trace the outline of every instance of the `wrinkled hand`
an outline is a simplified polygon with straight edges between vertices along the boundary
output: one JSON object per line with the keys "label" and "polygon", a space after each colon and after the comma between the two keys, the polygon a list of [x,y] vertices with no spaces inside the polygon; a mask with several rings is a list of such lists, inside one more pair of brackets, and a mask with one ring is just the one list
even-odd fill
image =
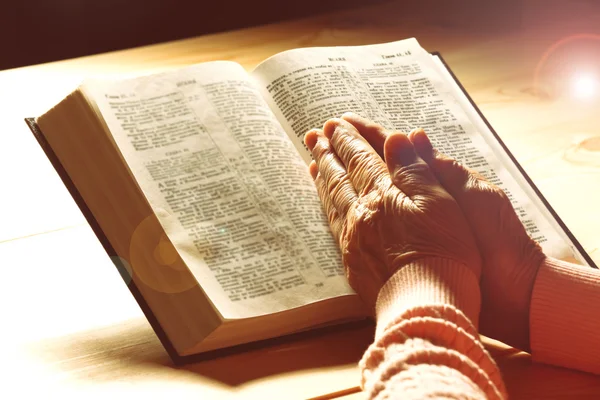
{"label": "wrinkled hand", "polygon": [[[421,129],[410,133],[409,138],[418,154],[429,166],[440,183],[456,200],[463,212],[475,236],[482,259],[482,276],[481,280],[482,306],[480,320],[481,333],[524,350],[529,350],[529,308],[533,286],[538,269],[545,257],[539,245],[528,235],[514,210],[510,201],[502,190],[488,182],[481,175],[468,170],[453,159],[440,153],[433,148],[426,134]],[[353,114],[344,114],[343,119],[351,123],[382,157],[385,157],[385,139],[392,134],[379,125]]]}
{"label": "wrinkled hand", "polygon": [[465,265],[480,277],[480,258],[473,235],[457,203],[438,181],[427,164],[416,154],[413,146],[405,134],[395,133],[388,136],[381,145],[386,163],[361,136],[353,125],[341,119],[331,119],[325,124],[322,130],[313,130],[307,133],[305,141],[314,158],[310,168],[334,235],[339,241],[345,270],[350,284],[369,306],[374,306],[380,289],[394,272],[416,260],[432,257],[450,259]]}

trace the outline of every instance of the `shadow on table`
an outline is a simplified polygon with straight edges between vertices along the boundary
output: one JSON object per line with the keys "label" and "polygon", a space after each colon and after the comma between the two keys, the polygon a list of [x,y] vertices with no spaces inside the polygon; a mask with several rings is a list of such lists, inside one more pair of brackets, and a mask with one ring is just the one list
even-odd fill
{"label": "shadow on table", "polygon": [[[130,383],[167,381],[171,383],[198,383],[226,390],[235,388],[274,376],[324,370],[330,371],[338,367],[351,369],[358,361],[373,338],[373,325],[358,324],[345,329],[332,330],[324,333],[314,332],[292,341],[197,363],[181,366],[174,365],[145,320],[137,319],[117,325],[46,340],[29,346],[29,354],[46,368],[54,368],[60,377],[98,383],[106,383],[125,380]],[[600,377],[571,370],[533,363],[529,354],[514,349],[491,339],[483,338],[486,347],[500,366],[506,384],[512,399],[600,399]]]}
{"label": "shadow on table", "polygon": [[504,344],[488,338],[482,338],[485,346],[499,365],[508,391],[512,400],[570,399],[600,399],[600,377],[590,374],[533,362],[529,354],[510,347]]}
{"label": "shadow on table", "polygon": [[59,372],[75,379],[92,380],[96,383],[112,381],[119,379],[137,380],[162,379],[189,381],[198,378],[207,378],[227,386],[238,386],[271,376],[338,366],[352,366],[357,364],[373,337],[373,325],[366,323],[351,324],[344,329],[332,329],[324,332],[314,331],[289,341],[196,363],[180,366],[174,365],[145,320],[126,321],[121,325],[102,328],[47,340],[28,346],[29,355],[46,365],[54,365]]}

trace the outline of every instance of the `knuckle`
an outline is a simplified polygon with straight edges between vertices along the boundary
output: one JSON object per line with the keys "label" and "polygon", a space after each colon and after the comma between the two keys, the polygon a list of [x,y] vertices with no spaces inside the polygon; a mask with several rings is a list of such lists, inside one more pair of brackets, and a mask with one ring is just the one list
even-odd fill
{"label": "knuckle", "polygon": [[327,185],[327,189],[329,193],[333,196],[340,190],[341,182],[341,178],[336,174],[335,174],[328,180]]}
{"label": "knuckle", "polygon": [[368,194],[360,198],[354,211],[355,226],[358,228],[372,224],[385,208],[386,198],[385,194],[377,193],[376,191]]}
{"label": "knuckle", "polygon": [[317,141],[312,151],[313,158],[314,156],[316,160],[319,160],[323,158],[329,153],[330,153],[330,149],[329,146],[326,141],[322,140],[317,140]]}
{"label": "knuckle", "polygon": [[329,148],[323,153],[322,157],[321,162],[324,168],[334,167],[336,161],[336,157],[332,151],[331,152],[331,148]]}
{"label": "knuckle", "polygon": [[462,166],[455,158],[451,157],[446,154],[434,149],[434,157],[437,163],[439,163],[443,164],[447,166]]}
{"label": "knuckle", "polygon": [[374,191],[378,189],[382,184],[383,179],[380,179],[383,177],[378,177],[374,179],[369,178],[366,174],[364,175],[358,176],[354,178],[362,187],[360,194],[360,196],[366,196],[370,194]]}
{"label": "knuckle", "polygon": [[386,171],[381,166],[381,164],[376,162],[367,151],[359,151],[350,158],[347,168],[349,173],[353,179],[370,180],[377,179]]}
{"label": "knuckle", "polygon": [[348,170],[356,170],[360,168],[367,163],[368,158],[368,154],[364,150],[355,148],[355,146],[349,146],[350,153],[348,158],[349,162],[348,163]]}
{"label": "knuckle", "polygon": [[320,172],[315,180],[315,183],[319,196],[321,199],[323,201],[327,193],[326,191],[326,187],[324,183],[323,179]]}
{"label": "knuckle", "polygon": [[480,198],[480,202],[493,204],[500,205],[511,205],[511,202],[507,194],[499,187],[484,180],[481,180],[476,177],[471,176],[472,180],[470,187],[479,189],[475,192],[477,192]]}
{"label": "knuckle", "polygon": [[422,187],[422,189],[426,189],[435,183],[436,181],[428,165],[424,162],[416,162],[411,164],[401,167],[392,172],[392,179],[394,183],[402,185],[409,185],[413,187]]}
{"label": "knuckle", "polygon": [[327,184],[329,193],[335,195],[343,191],[349,184],[349,180],[347,174],[342,173],[338,172],[334,172],[331,176]]}
{"label": "knuckle", "polygon": [[343,154],[348,160],[359,150],[357,147],[357,141],[353,139],[350,135],[343,134],[339,133],[344,129],[337,129],[332,137],[331,142],[334,149],[341,155]]}
{"label": "knuckle", "polygon": [[491,187],[491,191],[496,198],[503,203],[507,204],[511,204],[511,201],[505,191],[500,188],[499,187],[490,185]]}
{"label": "knuckle", "polygon": [[453,159],[452,158],[451,167],[454,169],[460,174],[462,178],[466,180],[469,177],[474,177],[477,179],[482,176],[475,172],[477,171],[471,170],[458,161]]}
{"label": "knuckle", "polygon": [[333,225],[336,221],[338,219],[339,215],[336,209],[332,207],[329,207],[327,210],[327,215],[330,225]]}

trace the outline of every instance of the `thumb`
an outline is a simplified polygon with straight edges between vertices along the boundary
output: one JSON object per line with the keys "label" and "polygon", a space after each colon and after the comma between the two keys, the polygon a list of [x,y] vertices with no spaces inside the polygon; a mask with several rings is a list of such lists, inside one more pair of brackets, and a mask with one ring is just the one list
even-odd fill
{"label": "thumb", "polygon": [[[471,182],[472,178],[472,173],[454,159],[441,153],[434,149],[426,133],[421,129],[409,133],[409,139],[413,145],[416,152],[429,166],[436,177],[445,189],[455,198],[459,198],[461,194]],[[481,180],[485,181],[484,177],[478,176],[473,176]]]}
{"label": "thumb", "polygon": [[409,197],[421,195],[427,195],[433,192],[438,192],[442,188],[439,182],[434,175],[428,165],[417,153],[413,145],[408,136],[402,133],[397,132],[390,134],[386,139],[383,147],[386,164],[393,183],[403,192]]}

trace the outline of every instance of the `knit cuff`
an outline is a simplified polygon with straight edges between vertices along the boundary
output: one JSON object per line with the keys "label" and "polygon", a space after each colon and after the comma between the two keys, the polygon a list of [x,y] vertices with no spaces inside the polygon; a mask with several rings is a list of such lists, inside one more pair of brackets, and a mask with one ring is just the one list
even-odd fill
{"label": "knit cuff", "polygon": [[540,362],[600,374],[600,348],[598,344],[598,319],[599,313],[597,308],[600,303],[600,271],[589,267],[575,265],[547,257],[538,272],[533,290],[530,311],[530,340],[533,360]]}
{"label": "knit cuff", "polygon": [[478,279],[472,271],[463,264],[449,259],[431,257],[418,260],[403,267],[392,276],[381,289],[376,304],[377,326],[376,337],[379,337],[388,325],[394,321],[395,317],[401,314],[407,309],[424,305],[440,304],[445,305],[451,305],[462,311],[470,320],[473,325],[477,328],[481,303],[479,283]]}

